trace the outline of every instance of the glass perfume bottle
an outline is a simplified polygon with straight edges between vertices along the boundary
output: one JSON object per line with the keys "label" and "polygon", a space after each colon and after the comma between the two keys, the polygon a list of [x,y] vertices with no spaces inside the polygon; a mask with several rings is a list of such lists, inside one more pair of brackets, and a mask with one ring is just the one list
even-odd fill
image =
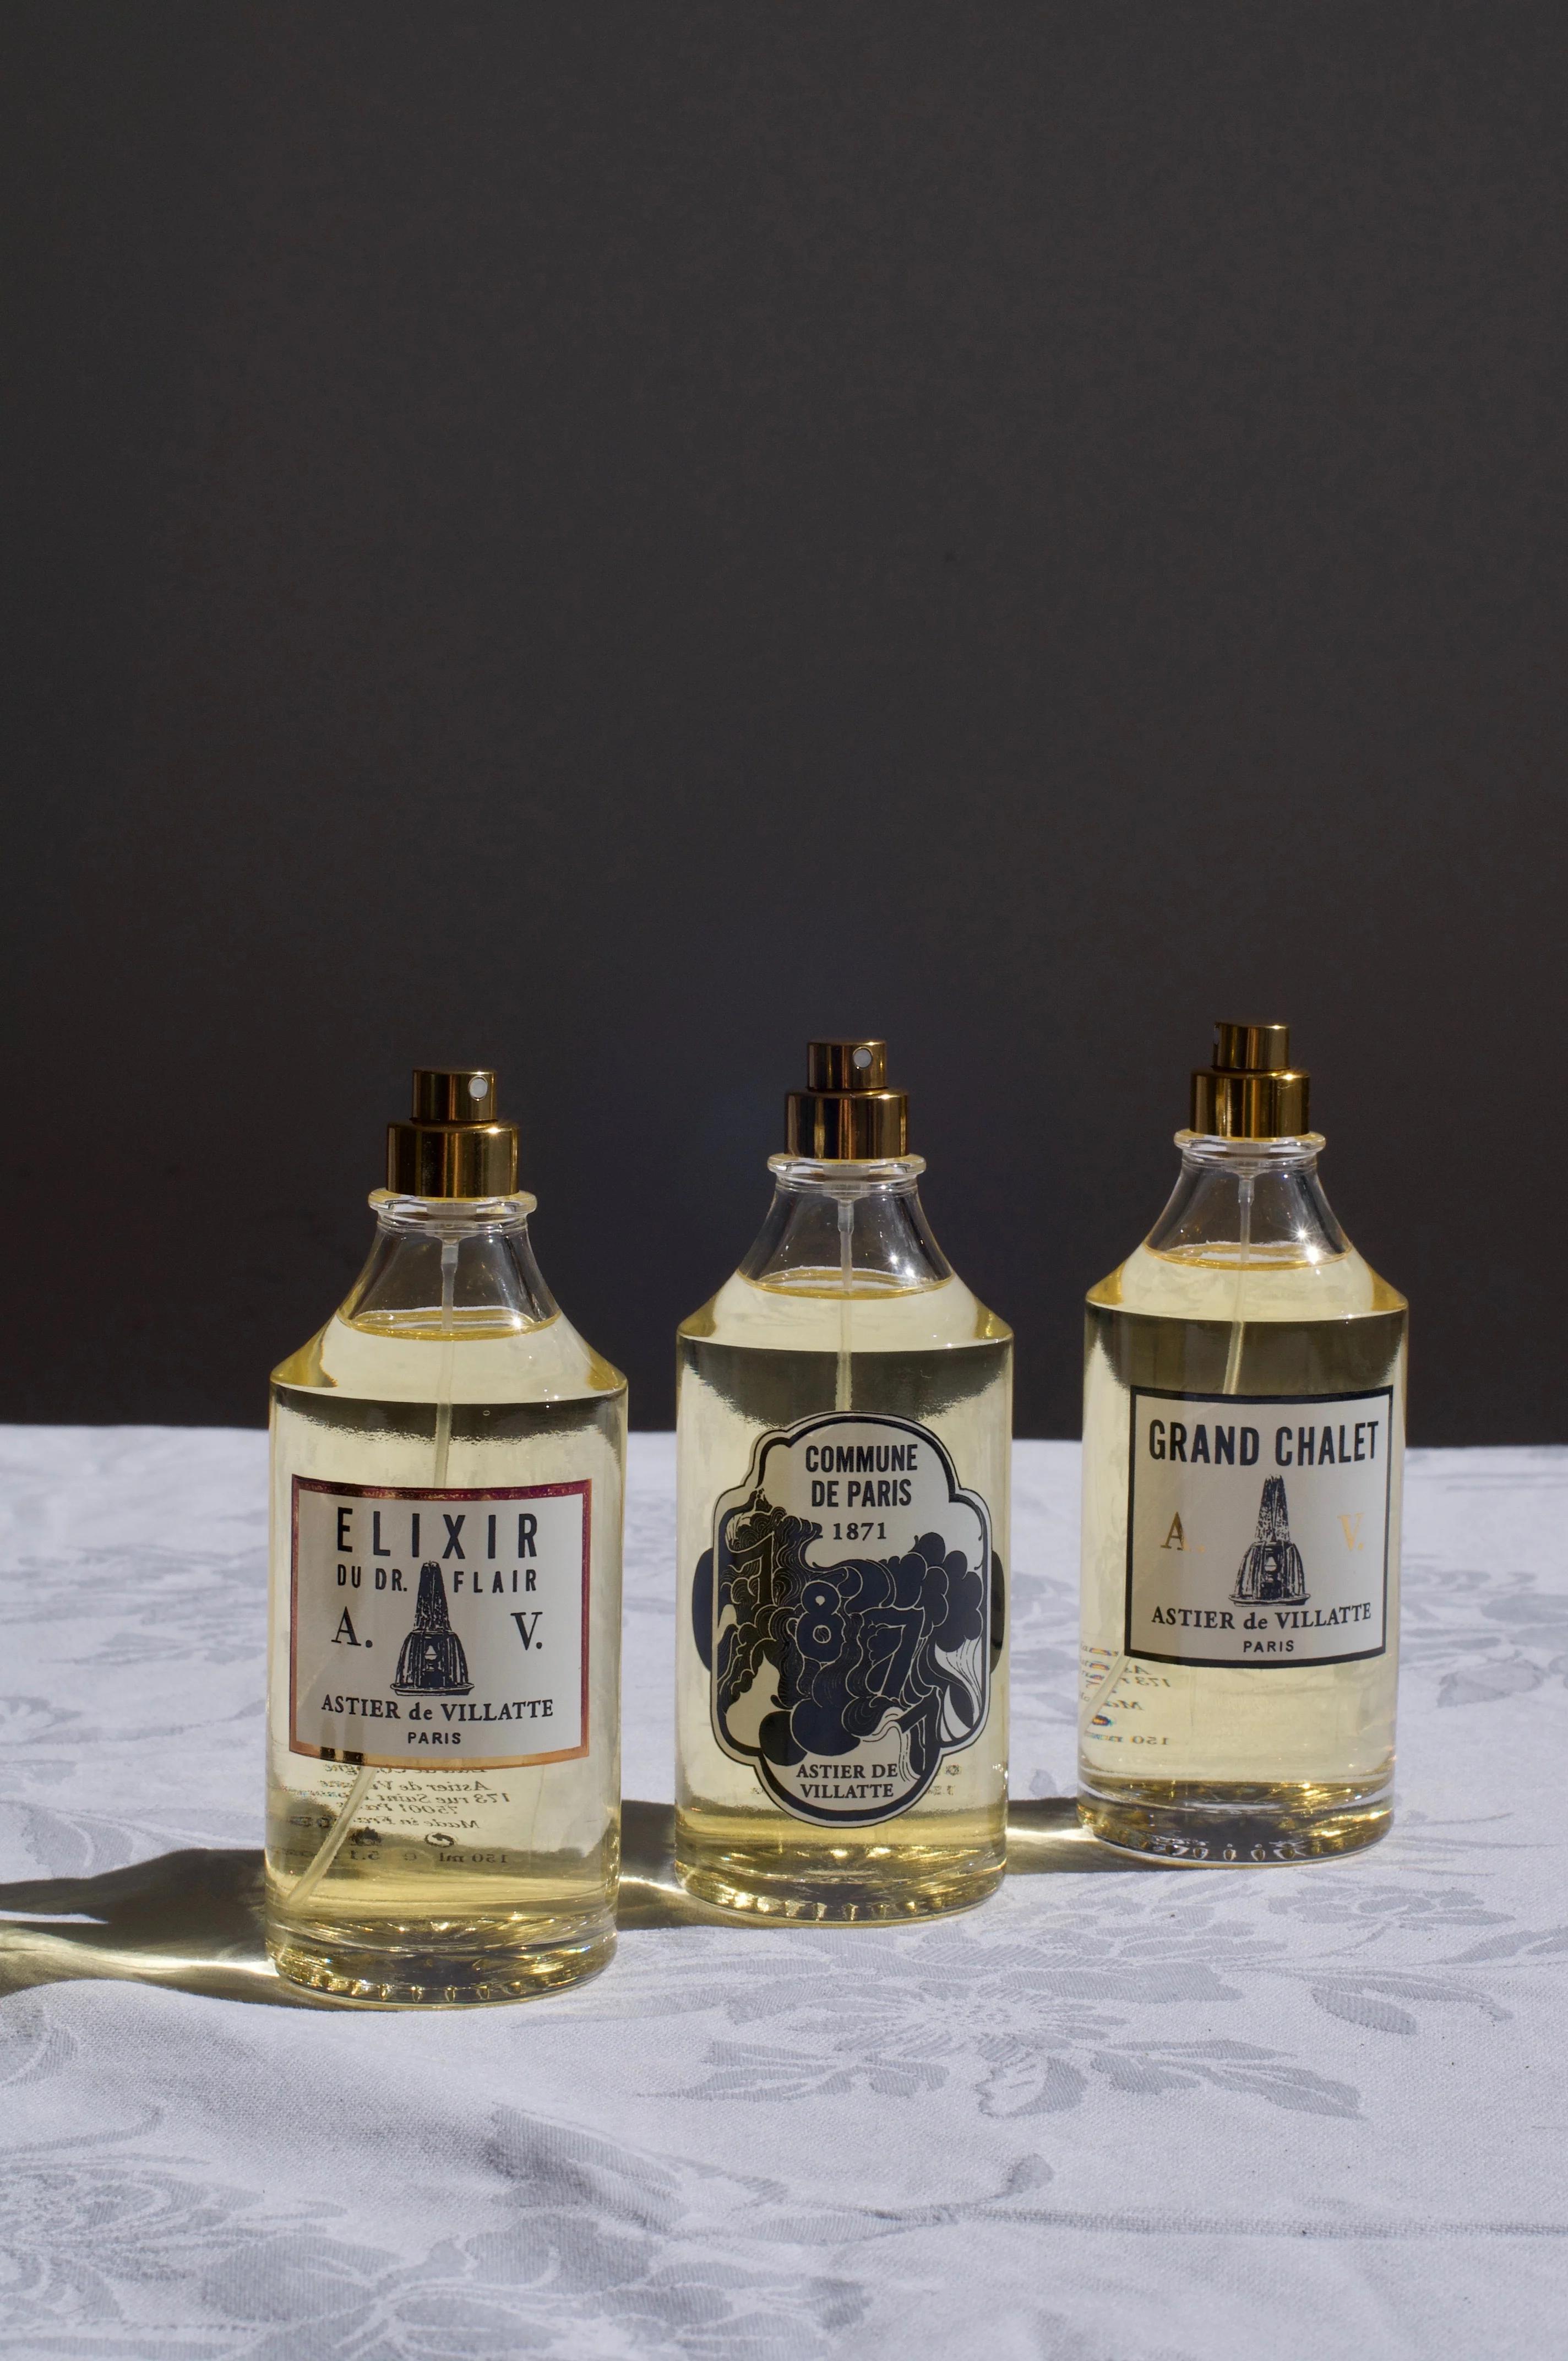
{"label": "glass perfume bottle", "polygon": [[535,1200],[517,1190],[517,1129],[499,1118],[491,1071],[417,1071],[411,1120],[389,1127],[388,1187],[371,1197],[378,1225],[368,1261],[338,1313],[273,1374],[267,1940],[280,1975],[318,1991],[369,2004],[460,2004],[520,1999],[594,1972],[612,1954],[619,1860],[619,1661],[626,1384],[563,1319],[540,1277],[527,1230]]}
{"label": "glass perfume bottle", "polygon": [[1352,1247],[1329,1207],[1316,1171],[1323,1139],[1308,1129],[1309,1076],[1289,1067],[1288,1027],[1220,1024],[1212,1067],[1196,1073],[1177,1188],[1148,1240],[1088,1296],[1083,1451],[1080,1812],[1099,1838],[1127,1851],[1203,1864],[1288,1861],[1354,1850],[1384,1834],[1391,1818],[1408,1307]]}
{"label": "glass perfume bottle", "polygon": [[955,1276],[927,1227],[916,1189],[924,1159],[908,1154],[906,1095],[888,1089],[881,1041],[812,1042],[806,1090],[787,1098],[787,1152],[769,1159],[776,1191],[761,1235],[737,1272],[678,1332],[677,1874],[689,1892],[717,1905],[781,1919],[895,1921],[968,1907],[993,1890],[1004,1869],[1007,1708],[1006,1616],[1012,1334]]}

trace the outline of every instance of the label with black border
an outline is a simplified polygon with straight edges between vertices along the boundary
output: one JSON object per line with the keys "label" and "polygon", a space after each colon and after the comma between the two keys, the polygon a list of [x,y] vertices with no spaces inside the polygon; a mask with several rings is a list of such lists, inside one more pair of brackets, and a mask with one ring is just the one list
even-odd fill
{"label": "label with black border", "polygon": [[489,1489],[382,1488],[294,1476],[292,1480],[290,1751],[318,1759],[385,1767],[500,1769],[574,1759],[588,1752],[591,1480]]}
{"label": "label with black border", "polygon": [[928,1790],[948,1758],[973,1745],[986,1724],[1003,1622],[1003,1577],[985,1500],[961,1485],[947,1448],[928,1428],[891,1415],[825,1414],[759,1436],[744,1480],[716,1499],[710,1547],[696,1566],[692,1606],[695,1642],[709,1675],[713,1733],[725,1754],[753,1768],[764,1792],[791,1816],[824,1825],[868,1825],[907,1812]]}
{"label": "label with black border", "polygon": [[1395,1434],[1392,1389],[1295,1399],[1193,1394],[1135,1388],[1131,1398],[1124,1647],[1128,1655],[1166,1663],[1265,1670],[1358,1661],[1386,1651],[1390,1498]]}

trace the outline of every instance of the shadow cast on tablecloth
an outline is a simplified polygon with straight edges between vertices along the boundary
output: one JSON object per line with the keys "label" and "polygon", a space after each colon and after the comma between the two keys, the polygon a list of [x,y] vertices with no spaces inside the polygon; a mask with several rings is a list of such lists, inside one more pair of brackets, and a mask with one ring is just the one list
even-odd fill
{"label": "shadow cast on tablecloth", "polygon": [[[0,1883],[0,1994],[78,1978],[130,1980],[206,1995],[280,2006],[334,2007],[344,2004],[302,1993],[280,1981],[264,1949],[261,1931],[262,1854],[255,1850],[192,1848],[91,1877]],[[618,1916],[621,1931],[709,1925],[735,1927],[756,1924],[696,1903],[680,1889],[673,1870],[673,1807],[629,1798],[622,1808],[622,1876]],[[1072,1798],[1049,1798],[1015,1804],[1009,1813],[1009,1874],[1138,1872],[1145,1866],[1102,1848],[1080,1828]]]}

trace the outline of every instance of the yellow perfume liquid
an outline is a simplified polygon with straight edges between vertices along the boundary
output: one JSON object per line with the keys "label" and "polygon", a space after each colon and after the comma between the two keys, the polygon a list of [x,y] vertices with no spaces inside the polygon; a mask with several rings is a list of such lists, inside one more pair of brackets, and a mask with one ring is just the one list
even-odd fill
{"label": "yellow perfume liquid", "polygon": [[321,1993],[371,2005],[454,2005],[522,1998],[593,1972],[613,1951],[619,1842],[619,1652],[625,1383],[566,1323],[545,1292],[526,1238],[532,1200],[510,1188],[489,1198],[381,1193],[377,1246],[355,1291],[320,1334],[274,1373],[267,1940],[280,1975]]}
{"label": "yellow perfume liquid", "polygon": [[946,1266],[918,1209],[918,1159],[773,1159],[779,1194],[748,1263],[678,1333],[677,1872],[688,1890],[716,1905],[781,1920],[887,1922],[970,1907],[998,1883],[1005,1859],[1007,1518],[1011,1421],[1011,1334]]}
{"label": "yellow perfume liquid", "polygon": [[1098,1837],[1128,1851],[1207,1865],[1299,1861],[1358,1848],[1385,1832],[1392,1811],[1407,1309],[1403,1299],[1374,1273],[1340,1232],[1315,1178],[1320,1138],[1305,1132],[1304,1076],[1299,1135],[1182,1134],[1183,1177],[1152,1238],[1088,1297],[1084,1400],[1080,1809]]}

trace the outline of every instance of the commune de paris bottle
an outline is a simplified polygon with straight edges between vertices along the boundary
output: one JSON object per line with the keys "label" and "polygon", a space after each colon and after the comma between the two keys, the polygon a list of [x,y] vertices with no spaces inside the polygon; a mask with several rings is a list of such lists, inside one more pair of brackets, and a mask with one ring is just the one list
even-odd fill
{"label": "commune de paris bottle", "polygon": [[1147,1241],[1088,1296],[1083,1452],[1080,1813],[1098,1838],[1127,1851],[1203,1864],[1296,1861],[1368,1845],[1390,1825],[1394,1752],[1407,1306],[1349,1245],[1316,1175],[1322,1137],[1308,1129],[1309,1076],[1289,1067],[1288,1027],[1220,1023],[1212,1065],[1193,1075],[1190,1130],[1176,1135],[1182,1165],[1173,1195]]}
{"label": "commune de paris bottle", "polygon": [[926,1222],[916,1189],[924,1160],[907,1153],[907,1098],[886,1087],[883,1042],[813,1041],[806,1091],[788,1096],[787,1152],[771,1159],[776,1191],[761,1235],[736,1273],[678,1332],[677,1876],[688,1891],[714,1905],[780,1920],[894,1921],[966,1908],[993,1890],[1005,1865],[1006,1609],[1012,1335],[950,1270]]}
{"label": "commune de paris bottle", "polygon": [[619,1659],[626,1385],[566,1323],[543,1286],[527,1233],[535,1201],[517,1189],[518,1131],[498,1116],[493,1071],[416,1071],[412,1119],[389,1127],[388,1187],[371,1197],[378,1222],[369,1258],[340,1311],[273,1375],[267,1944],[282,1977],[367,2005],[451,2005],[521,1999],[592,1973],[612,1955],[619,1861]]}

